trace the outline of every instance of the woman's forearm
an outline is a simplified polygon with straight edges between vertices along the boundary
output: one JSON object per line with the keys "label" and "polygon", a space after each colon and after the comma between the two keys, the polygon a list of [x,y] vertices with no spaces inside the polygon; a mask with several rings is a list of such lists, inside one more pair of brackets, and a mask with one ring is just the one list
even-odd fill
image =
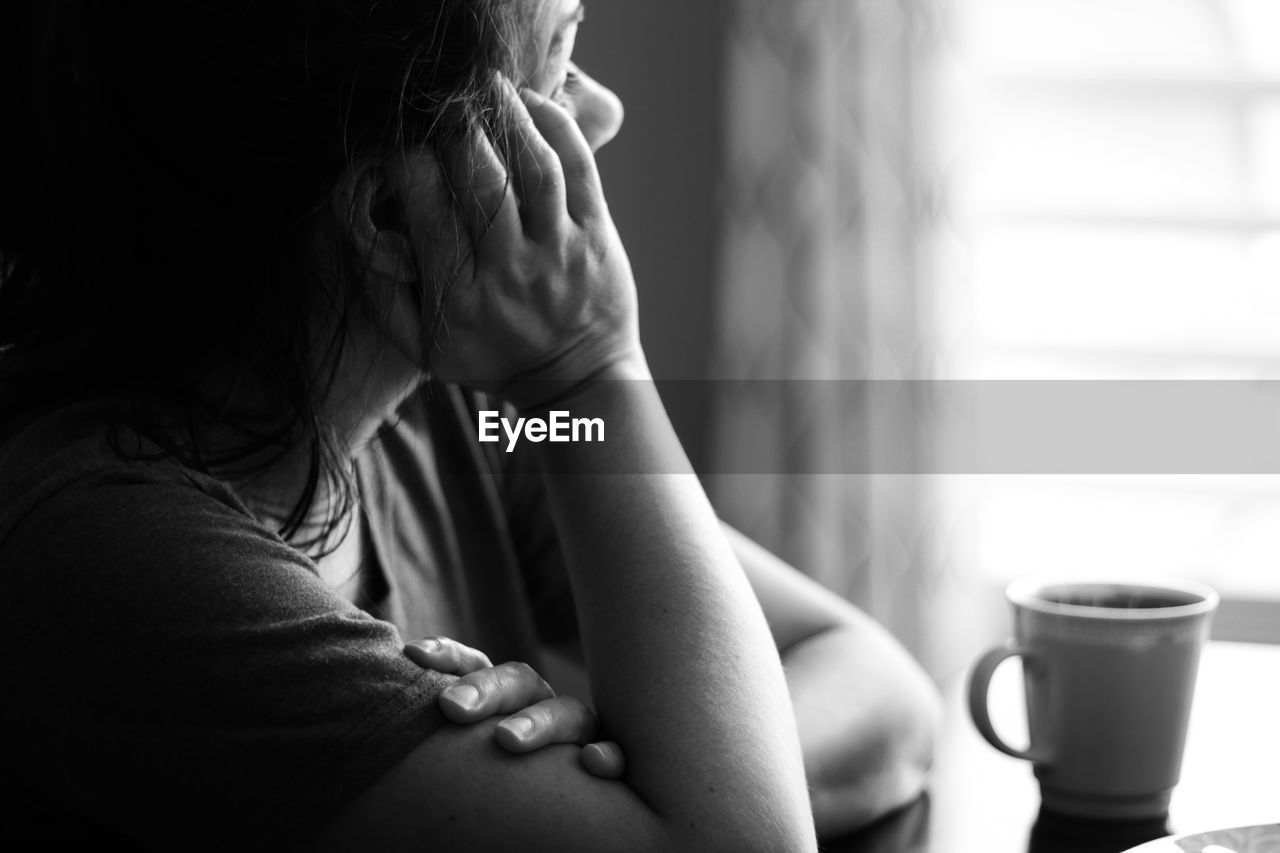
{"label": "woman's forearm", "polygon": [[781,665],[760,607],[719,528],[719,523],[676,438],[643,361],[637,359],[618,366],[579,391],[567,405],[576,417],[602,418],[606,426],[604,443],[543,443],[537,451],[545,471],[549,499],[566,558],[578,608],[584,651],[597,713],[609,736],[620,742],[628,757],[627,781],[681,838],[711,840],[727,849],[812,850],[814,839],[799,744]]}

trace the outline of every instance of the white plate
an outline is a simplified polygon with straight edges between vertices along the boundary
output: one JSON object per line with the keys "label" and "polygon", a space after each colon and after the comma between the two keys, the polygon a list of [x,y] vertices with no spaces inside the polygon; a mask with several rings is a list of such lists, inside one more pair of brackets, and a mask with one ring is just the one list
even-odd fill
{"label": "white plate", "polygon": [[1203,832],[1172,836],[1145,843],[1129,850],[1124,853],[1280,853],[1280,824],[1261,825],[1227,828]]}

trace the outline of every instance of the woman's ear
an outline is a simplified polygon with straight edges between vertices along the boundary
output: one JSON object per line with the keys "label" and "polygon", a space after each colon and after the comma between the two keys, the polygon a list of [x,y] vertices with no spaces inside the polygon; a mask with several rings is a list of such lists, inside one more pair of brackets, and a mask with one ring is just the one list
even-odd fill
{"label": "woman's ear", "polygon": [[397,281],[411,281],[417,278],[417,269],[403,205],[404,201],[387,169],[379,164],[349,167],[336,184],[331,196],[332,211],[339,228],[357,252],[366,269],[379,275]]}

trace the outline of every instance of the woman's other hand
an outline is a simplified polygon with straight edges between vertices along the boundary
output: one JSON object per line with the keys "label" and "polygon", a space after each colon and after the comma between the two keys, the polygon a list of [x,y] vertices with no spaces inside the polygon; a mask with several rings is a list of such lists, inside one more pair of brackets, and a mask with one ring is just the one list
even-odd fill
{"label": "woman's other hand", "polygon": [[536,408],[571,386],[624,359],[640,357],[636,293],[630,264],[607,207],[591,147],[571,115],[559,104],[529,89],[519,92],[506,80],[501,82],[512,118],[509,139],[510,161],[506,169],[486,138],[478,134],[445,159],[449,178],[475,249],[445,304],[445,330],[428,364],[435,376],[492,391],[522,409]]}
{"label": "woman's other hand", "polygon": [[440,694],[439,705],[444,715],[457,724],[471,724],[492,716],[509,714],[495,729],[495,738],[502,748],[512,753],[527,753],[552,744],[582,744],[580,758],[584,768],[599,778],[620,778],[625,768],[623,753],[616,743],[609,741],[592,742],[597,729],[595,714],[574,697],[560,696],[528,665],[514,662],[493,666],[484,653],[445,637],[432,637],[414,641],[405,647],[405,655],[418,666],[461,677]]}

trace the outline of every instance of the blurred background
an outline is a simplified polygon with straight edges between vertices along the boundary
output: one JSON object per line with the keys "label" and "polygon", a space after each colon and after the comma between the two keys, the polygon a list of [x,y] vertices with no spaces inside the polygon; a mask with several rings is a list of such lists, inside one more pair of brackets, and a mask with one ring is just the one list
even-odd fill
{"label": "blurred background", "polygon": [[1280,2],[1251,0],[592,0],[575,55],[581,66],[620,94],[628,110],[622,134],[599,155],[609,201],[636,270],[647,351],[678,429],[722,516],[888,625],[938,679],[953,675],[1008,628],[1001,588],[1019,574],[1173,574],[1209,582],[1223,595],[1216,637],[1280,641],[1280,477],[1258,474],[867,473],[883,452],[931,460],[937,453],[927,409],[905,430],[857,403],[854,381],[1269,380],[1280,378]]}

